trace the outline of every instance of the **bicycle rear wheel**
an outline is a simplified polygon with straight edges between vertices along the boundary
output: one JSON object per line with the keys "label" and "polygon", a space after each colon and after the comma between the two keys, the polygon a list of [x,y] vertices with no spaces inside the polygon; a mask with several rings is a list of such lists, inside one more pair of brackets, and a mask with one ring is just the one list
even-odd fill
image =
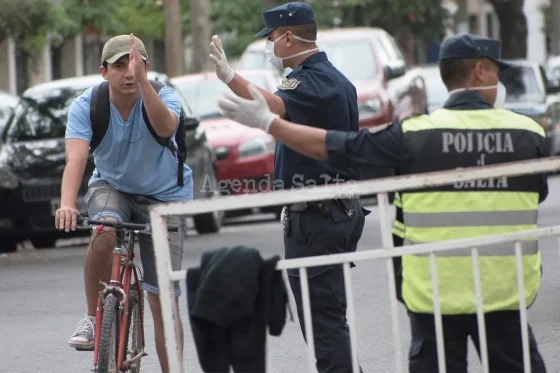
{"label": "bicycle rear wheel", "polygon": [[103,305],[103,313],[99,345],[98,364],[98,373],[118,373],[118,366],[117,362],[118,358],[119,319],[119,304],[118,300],[113,294],[109,294],[105,299]]}

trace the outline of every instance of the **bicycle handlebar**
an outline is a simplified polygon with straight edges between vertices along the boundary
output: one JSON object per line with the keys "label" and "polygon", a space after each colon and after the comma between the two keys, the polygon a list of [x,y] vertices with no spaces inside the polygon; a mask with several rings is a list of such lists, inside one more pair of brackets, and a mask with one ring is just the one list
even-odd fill
{"label": "bicycle handlebar", "polygon": [[[84,224],[88,226],[81,226],[84,228],[91,229],[90,225],[98,225],[115,228],[117,230],[123,230],[146,231],[151,231],[149,223],[145,224],[129,223],[123,223],[110,220],[98,220],[88,219],[82,216],[78,216],[77,220],[78,224]],[[179,232],[179,227],[175,225],[167,225],[167,232]]]}

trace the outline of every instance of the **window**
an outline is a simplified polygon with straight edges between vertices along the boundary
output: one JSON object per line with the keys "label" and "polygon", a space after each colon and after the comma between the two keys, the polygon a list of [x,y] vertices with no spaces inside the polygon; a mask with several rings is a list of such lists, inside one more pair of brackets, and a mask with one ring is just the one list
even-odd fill
{"label": "window", "polygon": [[362,41],[323,42],[326,46],[326,52],[328,57],[332,64],[350,80],[369,78],[373,77],[377,72],[377,66],[374,54],[370,43],[367,39]]}
{"label": "window", "polygon": [[54,89],[44,93],[23,96],[20,102],[15,108],[15,113],[10,123],[7,135],[10,140],[15,141],[42,140],[56,138],[63,138],[65,135],[68,109],[73,99],[83,93],[83,90],[65,89]]}
{"label": "window", "polygon": [[[175,85],[185,99],[187,103],[192,110],[195,117],[202,119],[222,116],[217,105],[217,99],[226,92],[230,91],[227,85],[223,84],[219,79],[212,79],[210,80],[198,80],[190,82],[176,82]],[[267,89],[267,82],[265,76],[254,75],[250,75],[244,77],[255,85],[262,88]]]}

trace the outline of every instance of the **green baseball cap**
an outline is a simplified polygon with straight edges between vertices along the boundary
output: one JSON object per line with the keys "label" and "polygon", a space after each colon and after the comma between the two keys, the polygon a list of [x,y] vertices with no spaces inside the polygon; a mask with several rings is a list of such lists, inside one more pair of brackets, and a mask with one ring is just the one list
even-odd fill
{"label": "green baseball cap", "polygon": [[[131,46],[130,35],[119,35],[108,40],[105,44],[102,51],[102,63],[105,62],[112,64],[122,57],[129,54]],[[138,51],[144,60],[148,60],[148,55],[146,51],[145,47],[142,41],[134,35],[134,40]]]}

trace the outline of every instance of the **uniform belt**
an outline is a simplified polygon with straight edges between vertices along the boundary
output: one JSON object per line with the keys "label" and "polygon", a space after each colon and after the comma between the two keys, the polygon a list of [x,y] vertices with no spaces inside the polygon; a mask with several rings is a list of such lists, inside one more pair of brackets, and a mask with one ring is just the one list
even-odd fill
{"label": "uniform belt", "polygon": [[[285,206],[286,210],[290,212],[301,212],[309,210],[319,211],[324,214],[330,213],[330,209],[334,206],[340,206],[335,198],[330,200],[326,200],[309,202],[304,202],[296,203]],[[345,200],[347,201],[357,199],[353,197]]]}

